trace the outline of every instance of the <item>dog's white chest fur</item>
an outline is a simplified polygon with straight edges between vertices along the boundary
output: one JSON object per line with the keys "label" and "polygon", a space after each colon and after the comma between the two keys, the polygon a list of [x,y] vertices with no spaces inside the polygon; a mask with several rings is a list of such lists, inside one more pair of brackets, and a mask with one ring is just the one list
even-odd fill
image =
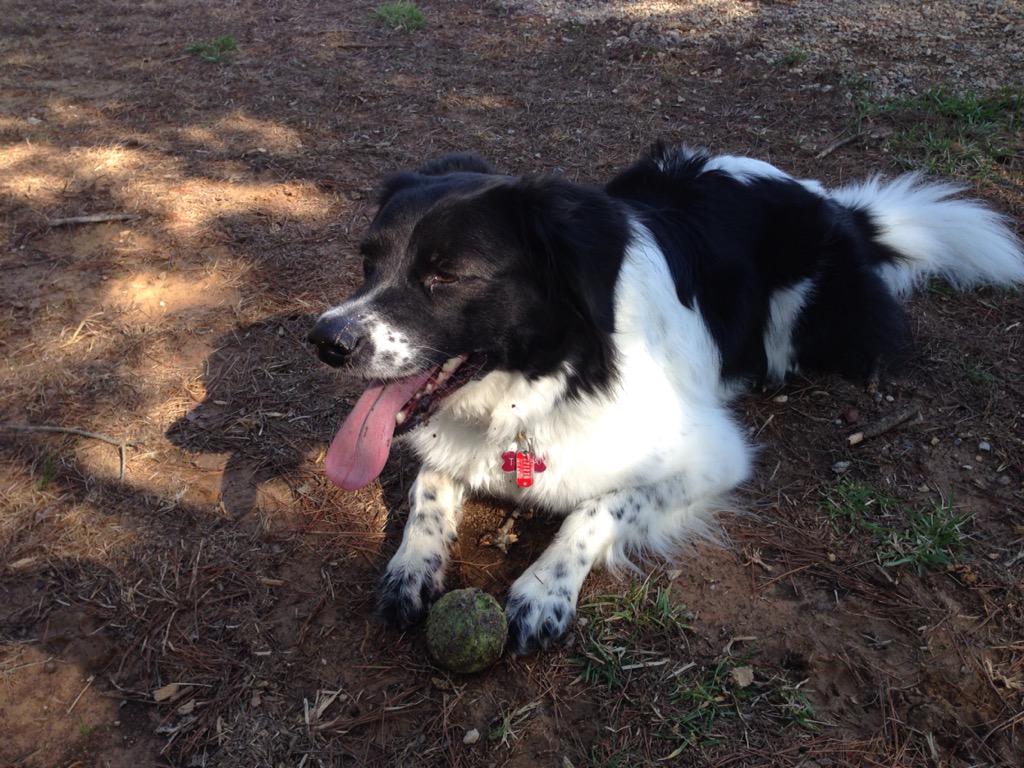
{"label": "dog's white chest fur", "polygon": [[[463,483],[472,491],[515,499],[567,514],[585,500],[626,487],[653,485],[668,477],[681,477],[688,499],[725,492],[747,477],[750,452],[720,398],[718,351],[698,312],[681,305],[663,256],[646,230],[638,226],[623,264],[616,291],[616,329],[614,340],[619,378],[608,393],[566,398],[564,373],[530,381],[518,374],[495,372],[455,393],[429,423],[409,437],[426,465]],[[520,489],[502,467],[501,454],[513,446],[519,433],[525,434],[548,466],[529,489]]]}

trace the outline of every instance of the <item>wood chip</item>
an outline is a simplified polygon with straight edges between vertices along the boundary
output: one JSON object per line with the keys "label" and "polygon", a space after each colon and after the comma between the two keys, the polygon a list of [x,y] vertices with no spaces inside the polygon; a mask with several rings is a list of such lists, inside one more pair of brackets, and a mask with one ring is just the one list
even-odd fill
{"label": "wood chip", "polygon": [[180,687],[179,683],[170,683],[153,691],[153,701],[160,702],[171,699],[179,693]]}

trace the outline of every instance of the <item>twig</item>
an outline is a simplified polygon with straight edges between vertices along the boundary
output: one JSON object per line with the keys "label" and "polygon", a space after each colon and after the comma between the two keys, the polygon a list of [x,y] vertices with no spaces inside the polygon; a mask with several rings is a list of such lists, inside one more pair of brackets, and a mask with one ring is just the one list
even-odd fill
{"label": "twig", "polygon": [[912,406],[866,426],[863,430],[852,434],[847,437],[848,444],[852,446],[860,443],[867,439],[877,437],[912,419],[921,419],[919,406]]}
{"label": "twig", "polygon": [[91,214],[71,217],[52,219],[47,221],[48,227],[55,227],[80,224],[99,223],[118,221],[129,221],[141,218],[139,215],[126,213],[102,213],[98,214]]}
{"label": "twig", "polygon": [[140,441],[119,440],[103,434],[91,432],[77,428],[72,428],[49,425],[28,425],[0,424],[0,430],[5,430],[19,432],[36,432],[66,434],[84,437],[101,441],[119,448],[119,479],[124,481],[126,466],[126,447],[140,445]]}
{"label": "twig", "polygon": [[816,155],[814,159],[819,160],[824,158],[838,149],[857,140],[864,135],[861,133],[856,133],[848,136],[838,138],[832,142]]}
{"label": "twig", "polygon": [[86,685],[82,689],[68,708],[66,714],[70,715],[72,711],[86,691],[91,685],[95,679],[95,675],[90,675],[87,679]]}

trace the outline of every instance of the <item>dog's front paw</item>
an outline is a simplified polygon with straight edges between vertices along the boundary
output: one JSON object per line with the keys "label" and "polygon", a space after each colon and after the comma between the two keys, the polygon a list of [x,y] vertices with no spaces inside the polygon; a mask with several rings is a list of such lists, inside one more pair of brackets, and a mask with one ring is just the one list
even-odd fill
{"label": "dog's front paw", "polygon": [[506,613],[508,620],[508,647],[515,655],[527,655],[539,649],[546,649],[566,636],[573,622],[575,611],[576,597],[565,584],[558,584],[549,588],[537,581],[529,573],[513,583],[506,606]]}
{"label": "dog's front paw", "polygon": [[378,588],[377,611],[387,624],[402,631],[420,622],[433,602],[443,594],[444,575],[441,556],[423,557],[416,563],[397,556],[390,563]]}

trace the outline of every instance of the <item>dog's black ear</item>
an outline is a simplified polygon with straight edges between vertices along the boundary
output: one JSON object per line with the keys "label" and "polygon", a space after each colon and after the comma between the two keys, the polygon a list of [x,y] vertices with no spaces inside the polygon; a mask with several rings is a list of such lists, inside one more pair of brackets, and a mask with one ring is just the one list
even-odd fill
{"label": "dog's black ear", "polygon": [[493,174],[498,173],[489,162],[474,153],[462,152],[458,153],[450,153],[429,161],[417,169],[418,173],[425,175],[442,175],[447,173],[460,172],[487,174]]}
{"label": "dog's black ear", "polygon": [[568,300],[574,313],[585,326],[604,334],[614,331],[614,294],[622,260],[629,236],[628,223],[624,214],[603,191],[555,178],[547,178],[521,180],[515,187],[519,196],[520,230],[538,266],[548,277],[552,300]]}
{"label": "dog's black ear", "polygon": [[495,169],[485,160],[479,156],[472,153],[450,153],[429,161],[413,171],[408,171],[395,174],[385,179],[378,196],[378,207],[383,207],[394,194],[402,189],[422,181],[424,176],[439,176],[449,173],[467,173],[496,174]]}
{"label": "dog's black ear", "polygon": [[395,193],[404,188],[417,183],[419,176],[413,172],[402,172],[385,177],[378,195],[377,202],[378,208],[382,208]]}

